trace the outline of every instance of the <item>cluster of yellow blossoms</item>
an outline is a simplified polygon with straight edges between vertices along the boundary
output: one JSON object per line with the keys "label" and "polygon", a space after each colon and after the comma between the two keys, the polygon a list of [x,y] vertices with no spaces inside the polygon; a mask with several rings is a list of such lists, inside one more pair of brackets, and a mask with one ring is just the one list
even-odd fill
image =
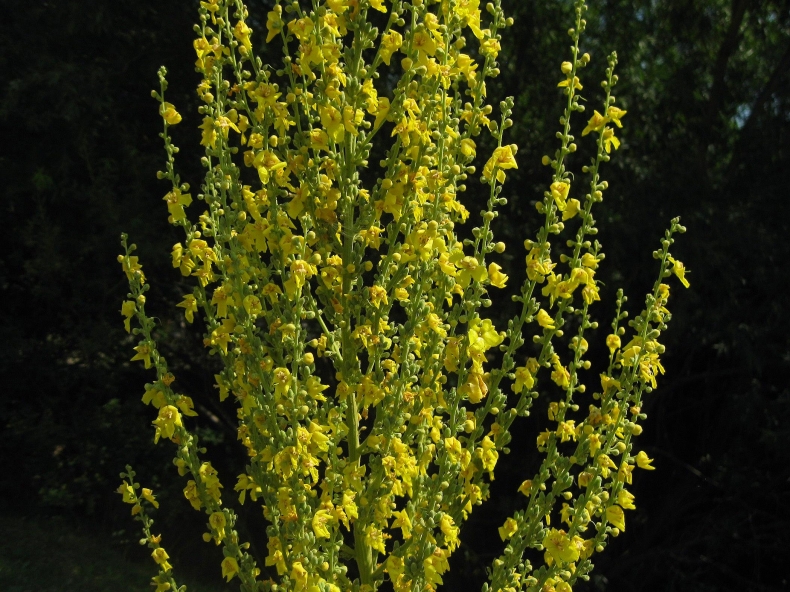
{"label": "cluster of yellow blossoms", "polygon": [[[479,0],[323,0],[278,2],[266,18],[265,43],[283,48],[281,67],[266,66],[253,50],[256,34],[241,0],[203,0],[195,43],[205,179],[195,197],[173,168],[176,152],[167,130],[183,120],[174,106],[164,100],[165,70],[161,69],[159,99],[168,161],[159,177],[172,183],[164,199],[171,224],[182,227],[186,238],[172,248],[172,265],[195,286],[179,304],[187,324],[203,317],[205,346],[222,361],[215,381],[221,401],[232,397],[238,408],[238,437],[248,456],[247,470],[236,478],[238,503],[260,503],[267,522],[268,552],[260,563],[240,540],[217,471],[206,461],[187,417],[196,415],[191,397],[173,391],[174,380],[152,337],[154,322],[145,312],[146,279],[131,244],[119,258],[132,289],[122,308],[126,330],[141,337],[134,358],[157,370],[157,380],[147,386],[143,401],[157,410],[154,440],[169,439],[177,445],[175,461],[190,505],[208,514],[206,540],[223,546],[222,576],[240,579],[245,590],[373,591],[388,580],[396,592],[437,589],[459,543],[460,526],[488,496],[500,453],[507,453],[513,421],[527,414],[540,393],[548,399],[549,428],[537,437],[545,461],[520,488],[525,504],[499,530],[506,547],[492,568],[490,590],[568,590],[591,570],[590,556],[625,527],[624,510],[635,508],[628,486],[634,467],[652,468],[645,453],[632,454],[632,436],[641,433],[641,396],[655,388],[663,347],[656,341],[669,319],[665,278],[673,271],[685,282],[683,265],[668,255],[673,233],[684,231],[676,219],[657,253],[661,275],[641,315],[631,322],[632,338],[622,347],[622,293],[607,344],[612,355],[585,413],[573,399],[586,392],[580,372],[590,370],[587,336],[596,327],[588,308],[600,299],[596,271],[603,258],[591,211],[607,188],[598,168],[620,144],[613,131],[627,113],[614,106],[614,54],[608,64],[603,114],[596,111],[581,135],[596,134],[595,158],[581,170],[590,178],[589,192],[577,191],[565,163],[577,147],[570,132],[571,115],[581,111],[579,72],[591,59],[579,51],[585,5],[577,1],[571,60],[561,65],[566,103],[556,154],[542,161],[554,171],[543,199],[536,204],[546,223],[526,243],[526,280],[515,298],[522,310],[502,331],[480,313],[492,304],[490,292],[507,287],[508,277],[492,258],[506,250],[492,231],[508,170],[517,169],[516,146],[503,143],[514,100],[502,101],[498,122],[486,100],[486,80],[496,75],[501,31],[510,24],[496,0],[481,8]],[[481,181],[489,190],[487,207],[469,239],[459,240],[455,227],[471,217],[460,197],[476,167],[478,135],[489,132],[496,147],[482,168]],[[143,512],[146,539],[159,566],[156,591],[175,588],[169,563]],[[140,515],[141,500],[155,501],[127,469],[120,492]],[[576,225],[565,246],[552,246],[550,237],[564,233],[566,223]],[[531,565],[527,550],[545,551],[541,565]],[[186,211],[197,201],[203,211],[193,223]],[[526,332],[532,334],[531,355],[520,353]]]}

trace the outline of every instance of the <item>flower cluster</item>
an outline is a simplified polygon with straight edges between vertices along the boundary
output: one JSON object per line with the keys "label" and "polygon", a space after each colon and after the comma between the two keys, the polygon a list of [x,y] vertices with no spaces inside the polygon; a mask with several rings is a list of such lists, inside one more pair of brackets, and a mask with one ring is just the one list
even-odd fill
{"label": "flower cluster", "polygon": [[[161,69],[159,99],[168,167],[158,175],[172,185],[164,197],[169,223],[182,228],[186,237],[172,248],[172,266],[195,284],[179,305],[189,325],[202,316],[205,346],[222,361],[215,381],[220,401],[232,397],[238,407],[238,437],[249,462],[233,488],[240,504],[259,503],[267,520],[268,554],[254,559],[234,528],[237,519],[217,471],[204,459],[188,418],[196,414],[191,398],[172,389],[174,379],[153,338],[154,321],[144,312],[147,284],[132,244],[119,257],[132,289],[122,308],[126,329],[140,338],[134,358],[158,373],[142,399],[156,410],[154,440],[167,439],[177,444],[175,461],[189,504],[208,515],[206,539],[223,547],[222,575],[240,579],[244,590],[374,591],[387,580],[396,591],[437,589],[460,542],[460,526],[487,497],[500,455],[507,453],[515,418],[527,415],[538,394],[549,398],[549,428],[536,438],[545,461],[519,489],[526,502],[499,530],[507,546],[490,573],[492,590],[567,590],[591,569],[590,556],[625,527],[624,510],[635,508],[628,486],[634,467],[652,468],[643,452],[633,454],[632,437],[641,432],[641,397],[656,387],[663,347],[657,340],[669,320],[667,286],[660,281],[673,270],[685,282],[683,265],[668,254],[674,233],[684,231],[676,219],[658,252],[660,278],[623,346],[623,294],[607,344],[611,357],[585,412],[574,399],[586,392],[581,373],[590,369],[587,338],[597,325],[588,311],[600,297],[596,272],[603,257],[591,211],[608,187],[598,170],[619,143],[608,123],[619,127],[626,112],[614,107],[615,55],[609,58],[602,116],[597,110],[582,134],[597,133],[595,156],[582,170],[590,179],[587,194],[566,167],[575,146],[570,116],[582,111],[579,73],[591,58],[578,50],[585,6],[577,2],[571,61],[561,65],[566,103],[556,154],[542,159],[553,173],[537,209],[546,219],[534,238],[526,240],[526,280],[515,297],[522,311],[501,329],[485,313],[495,292],[507,287],[508,278],[495,258],[506,250],[492,232],[509,170],[517,169],[517,146],[504,143],[514,100],[502,101],[497,119],[486,101],[486,80],[496,75],[501,33],[510,23],[496,1],[481,8],[479,0],[335,0],[277,3],[266,19],[266,33],[254,31],[241,0],[203,0],[195,43],[205,177],[195,197],[177,173],[168,128],[183,121],[175,106],[165,101],[166,72]],[[490,196],[479,225],[462,241],[455,229],[471,217],[461,198],[476,167],[479,136],[486,131],[496,146],[479,175]],[[282,47],[282,66],[264,65],[253,49],[257,40]],[[545,564],[534,567],[524,556],[528,549],[545,551]],[[569,224],[575,228],[563,248],[551,243]],[[134,484],[124,483],[124,499],[140,506]],[[166,552],[154,556],[167,578]],[[523,352],[526,334],[532,335],[530,352]]]}
{"label": "flower cluster", "polygon": [[141,488],[140,484],[134,481],[136,473],[127,465],[126,472],[122,472],[120,476],[123,481],[117,491],[122,497],[124,502],[133,505],[131,513],[137,521],[141,521],[144,537],[139,541],[140,545],[146,545],[152,550],[151,556],[159,568],[159,574],[153,578],[152,584],[155,588],[155,592],[165,592],[169,591],[178,592],[186,587],[179,589],[173,577],[171,565],[168,560],[169,555],[161,544],[162,535],[153,535],[151,528],[155,521],[149,517],[143,502],[155,508],[159,508],[159,504],[155,499],[152,490],[145,488]]}

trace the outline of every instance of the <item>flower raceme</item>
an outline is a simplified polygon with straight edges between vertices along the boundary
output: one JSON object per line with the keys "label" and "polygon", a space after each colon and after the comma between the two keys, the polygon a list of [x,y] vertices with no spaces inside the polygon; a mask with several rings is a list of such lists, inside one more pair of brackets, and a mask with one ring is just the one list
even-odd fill
{"label": "flower raceme", "polygon": [[[194,286],[178,304],[187,323],[202,325],[205,346],[217,357],[216,385],[220,402],[237,405],[238,438],[248,462],[235,484],[239,504],[260,504],[267,523],[267,555],[254,558],[236,530],[238,517],[192,426],[193,399],[172,390],[176,382],[154,339],[155,322],[145,313],[147,282],[131,244],[119,258],[132,290],[122,306],[125,328],[138,339],[133,359],[157,371],[142,400],[157,410],[154,437],[177,443],[175,461],[189,505],[208,514],[205,539],[222,547],[221,575],[251,590],[376,590],[387,581],[396,591],[437,589],[462,538],[461,525],[488,497],[499,459],[507,453],[512,431],[540,395],[549,399],[549,427],[536,438],[543,460],[519,487],[524,505],[498,530],[506,547],[491,569],[491,589],[568,590],[592,569],[591,556],[625,528],[625,511],[636,507],[624,486],[631,483],[633,467],[653,469],[645,452],[635,453],[632,438],[641,432],[641,398],[658,386],[663,348],[657,340],[669,321],[667,276],[674,272],[685,286],[685,267],[668,253],[674,234],[684,230],[675,219],[656,255],[660,276],[641,314],[623,328],[625,298],[620,292],[608,346],[611,362],[588,392],[579,372],[592,366],[586,355],[596,327],[590,309],[600,298],[595,273],[603,257],[592,212],[609,186],[600,176],[626,112],[614,107],[615,55],[609,57],[602,110],[593,114],[581,136],[597,132],[587,192],[571,174],[571,117],[581,110],[581,71],[591,59],[579,51],[585,5],[577,1],[571,57],[561,64],[564,113],[557,151],[541,160],[552,171],[537,209],[546,219],[534,237],[526,240],[526,279],[514,297],[522,310],[503,327],[481,313],[509,283],[500,256],[507,247],[493,238],[505,181],[518,169],[516,144],[505,144],[514,100],[501,101],[497,117],[487,101],[487,80],[496,75],[503,31],[512,23],[494,1],[483,11],[478,0],[331,0],[274,4],[261,35],[240,0],[201,1],[195,48],[204,179],[196,192],[177,174],[169,127],[188,121],[165,99],[166,71],[161,69],[159,99],[167,161],[158,176],[171,184],[164,198],[169,222],[185,232],[171,252],[172,266]],[[167,555],[152,534],[143,501],[153,505],[153,493],[139,495],[129,467],[120,493],[142,523],[160,573],[153,579],[157,590],[177,589]],[[479,157],[484,163],[479,177],[489,200],[470,238],[461,240],[456,230],[472,217],[462,199]],[[283,49],[283,63],[266,67],[254,53],[259,42]],[[545,551],[538,566],[523,558],[528,549]]]}

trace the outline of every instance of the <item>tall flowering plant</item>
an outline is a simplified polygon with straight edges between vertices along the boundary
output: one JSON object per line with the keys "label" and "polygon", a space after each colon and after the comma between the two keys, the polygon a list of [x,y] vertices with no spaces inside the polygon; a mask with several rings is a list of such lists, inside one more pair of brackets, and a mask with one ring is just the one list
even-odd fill
{"label": "tall flowering plant", "polygon": [[[669,321],[667,279],[673,272],[686,286],[685,269],[668,251],[681,224],[675,219],[656,253],[659,276],[642,312],[624,326],[626,298],[618,292],[616,314],[606,341],[609,364],[593,372],[585,354],[597,327],[590,310],[599,299],[598,268],[604,258],[592,213],[608,188],[600,170],[620,144],[616,134],[626,113],[614,105],[616,55],[609,56],[602,102],[580,134],[594,145],[592,159],[575,178],[568,167],[577,148],[570,123],[582,111],[580,73],[591,58],[579,51],[585,5],[577,0],[570,57],[560,67],[565,104],[555,155],[542,157],[550,173],[537,208],[544,221],[525,243],[526,279],[512,298],[522,306],[505,327],[496,327],[485,311],[509,280],[496,259],[506,248],[493,237],[508,171],[517,168],[516,146],[505,142],[514,100],[502,101],[497,116],[486,100],[486,80],[497,75],[501,32],[511,24],[496,0],[481,8],[479,0],[347,0],[277,1],[261,34],[254,33],[241,0],[202,0],[195,40],[205,177],[194,197],[176,171],[169,128],[182,120],[175,106],[165,101],[166,71],[160,70],[159,100],[167,162],[159,176],[171,185],[164,198],[171,223],[184,229],[184,239],[172,249],[172,265],[194,283],[179,305],[187,323],[203,326],[205,346],[218,357],[217,396],[237,404],[238,439],[247,457],[246,470],[229,483],[207,460],[189,418],[196,415],[191,397],[179,392],[153,337],[155,322],[145,311],[146,276],[124,235],[120,260],[131,288],[122,309],[127,329],[139,339],[134,358],[157,373],[142,399],[154,409],[154,441],[171,440],[187,503],[207,515],[205,539],[222,547],[221,574],[245,590],[321,591],[436,590],[459,543],[462,523],[489,497],[489,487],[518,417],[527,416],[538,396],[549,399],[546,429],[535,436],[542,461],[521,483],[522,506],[498,529],[505,549],[492,565],[486,590],[568,590],[592,570],[591,557],[622,531],[635,499],[628,490],[635,467],[651,470],[651,460],[632,443],[642,430],[642,398],[656,387],[664,348],[657,340]],[[158,503],[128,466],[119,491],[140,521],[160,573],[153,579],[157,592],[178,589],[161,537],[153,534],[146,507]],[[268,553],[254,558],[236,530],[235,503],[260,505],[267,522]],[[487,206],[466,240],[456,232],[470,217],[462,196],[474,175],[488,190]],[[253,41],[282,48],[283,63],[271,67],[255,55]],[[490,133],[497,148],[478,157],[478,139]]]}

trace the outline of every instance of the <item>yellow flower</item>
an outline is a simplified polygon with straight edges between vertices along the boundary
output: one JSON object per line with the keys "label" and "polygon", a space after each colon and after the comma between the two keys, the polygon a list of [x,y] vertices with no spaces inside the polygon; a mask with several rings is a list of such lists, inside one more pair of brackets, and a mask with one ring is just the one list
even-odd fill
{"label": "yellow flower", "polygon": [[170,439],[174,436],[176,427],[183,427],[180,411],[175,406],[169,405],[160,408],[158,418],[151,423],[156,426],[155,439],[156,444],[161,436]]}
{"label": "yellow flower", "polygon": [[484,56],[496,59],[501,49],[501,45],[499,41],[495,38],[492,37],[487,39],[480,44],[480,51]]}
{"label": "yellow flower", "polygon": [[185,253],[182,243],[176,243],[173,247],[171,255],[172,257],[172,264],[173,268],[178,268],[183,276],[187,277],[195,266],[195,263],[189,253]]}
{"label": "yellow flower", "polygon": [[482,319],[478,318],[469,323],[468,337],[470,346],[471,353],[480,353],[497,346],[503,342],[505,336],[505,332],[498,332],[490,319]]}
{"label": "yellow flower", "polygon": [[440,520],[440,529],[445,536],[444,543],[451,551],[458,547],[460,541],[458,540],[459,527],[454,524],[453,518],[444,512]]}
{"label": "yellow flower", "polygon": [[[561,439],[563,443],[571,439],[576,442],[575,421],[573,420],[568,420],[559,423],[556,433]],[[566,389],[568,384],[563,384],[559,385]],[[566,370],[563,367],[562,370]]]}
{"label": "yellow flower", "polygon": [[589,269],[596,269],[598,265],[598,261],[595,256],[590,253],[585,253],[582,257],[581,262],[583,266]]}
{"label": "yellow flower", "polygon": [[576,198],[572,198],[567,201],[567,205],[565,211],[563,211],[562,220],[566,221],[575,217],[579,212],[581,208],[581,203]]}
{"label": "yellow flower", "polygon": [[390,554],[386,561],[386,571],[389,575],[390,579],[396,587],[394,589],[398,592],[404,591],[410,589],[410,588],[403,586],[404,572],[404,559],[393,554]]}
{"label": "yellow flower", "polygon": [[543,541],[543,545],[550,556],[558,563],[568,563],[577,561],[580,554],[578,547],[567,535],[564,530],[559,530],[552,528],[545,537]]}
{"label": "yellow flower", "polygon": [[623,509],[617,505],[612,505],[606,509],[606,517],[608,521],[622,531],[625,531],[625,518]]}
{"label": "yellow flower", "polygon": [[605,125],[608,121],[608,118],[599,113],[596,109],[593,115],[588,122],[587,126],[585,128],[582,132],[582,136],[586,136],[588,134],[593,131],[600,133],[603,129]]}
{"label": "yellow flower", "polygon": [[201,1],[200,6],[208,11],[212,14],[212,20],[216,23],[215,17],[215,13],[219,10],[218,0],[209,0],[207,1]]}
{"label": "yellow flower", "polygon": [[389,66],[393,53],[399,49],[402,45],[403,39],[401,34],[395,30],[391,30],[383,35],[381,39],[380,53],[385,64]]}
{"label": "yellow flower", "polygon": [[492,285],[498,288],[505,288],[508,279],[508,275],[501,272],[501,267],[497,264],[493,262],[489,264],[488,271],[488,276],[490,281]]}
{"label": "yellow flower", "polygon": [[525,367],[517,367],[515,371],[515,379],[514,383],[511,387],[513,391],[518,394],[521,393],[524,388],[531,389],[534,385],[534,378],[528,367],[524,366]]}
{"label": "yellow flower", "polygon": [[265,150],[258,153],[253,160],[252,166],[257,170],[261,183],[265,185],[269,182],[271,175],[287,167],[287,163],[281,160],[271,151]]}
{"label": "yellow flower", "polygon": [[601,380],[601,384],[604,394],[611,390],[620,390],[620,382],[604,374],[600,375]]}
{"label": "yellow flower", "polygon": [[327,5],[336,15],[341,15],[347,11],[351,0],[327,0]]}
{"label": "yellow flower", "polygon": [[266,26],[268,33],[266,39],[266,43],[268,43],[282,31],[284,24],[281,17],[282,13],[282,7],[278,5],[271,11],[267,15],[267,21]]}
{"label": "yellow flower", "polygon": [[130,361],[143,361],[145,369],[149,369],[151,366],[151,349],[149,345],[145,343],[141,343],[141,344],[132,348],[137,352],[135,355]]}
{"label": "yellow flower", "polygon": [[607,153],[610,153],[612,145],[615,149],[615,150],[619,149],[620,143],[619,139],[615,136],[613,128],[606,127],[603,132],[603,140],[605,149]]}
{"label": "yellow flower", "polygon": [[[212,49],[207,39],[201,37],[193,40],[193,45],[198,59],[196,60],[195,65],[199,70],[203,71],[213,62],[213,58],[209,54],[211,53]],[[204,81],[204,84],[198,87],[198,93],[202,95],[201,98],[206,96],[208,89],[208,83]]]}
{"label": "yellow flower", "polygon": [[214,148],[216,147],[217,134],[214,125],[214,118],[207,116],[203,118],[203,122],[200,127],[202,131],[201,141],[200,144],[207,147]]}
{"label": "yellow flower", "polygon": [[363,84],[362,91],[366,98],[366,109],[369,114],[375,115],[378,110],[378,93],[373,84],[373,80],[369,78]]}
{"label": "yellow flower", "polygon": [[310,132],[310,145],[312,149],[319,150],[323,150],[328,151],[328,141],[329,137],[325,131],[321,129],[315,129]]}
{"label": "yellow flower", "polygon": [[483,176],[486,180],[490,180],[496,169],[496,178],[499,183],[504,183],[506,176],[504,170],[509,169],[517,169],[518,166],[514,156],[517,150],[516,145],[509,145],[496,148],[493,154],[484,167],[483,172]]}
{"label": "yellow flower", "polygon": [[460,53],[456,60],[455,66],[461,74],[463,74],[469,86],[473,88],[477,83],[477,70],[479,66],[471,57],[466,54]]}
{"label": "yellow flower", "polygon": [[487,271],[485,267],[479,264],[476,258],[469,256],[465,256],[459,261],[455,262],[459,270],[457,275],[458,283],[462,288],[466,288],[473,279],[477,282],[481,282],[485,280],[487,276]]}
{"label": "yellow flower", "polygon": [[443,581],[441,575],[449,569],[449,564],[447,560],[449,551],[437,547],[430,556],[423,561],[423,566],[427,588],[435,590],[437,585],[442,585]]}
{"label": "yellow flower", "polygon": [[607,111],[607,115],[608,119],[620,128],[622,128],[622,124],[620,121],[621,118],[626,115],[627,111],[618,108],[613,106],[610,106]]}
{"label": "yellow flower", "polygon": [[606,339],[606,344],[612,355],[615,351],[621,347],[621,342],[620,337],[614,334],[610,334]]}
{"label": "yellow flower", "polygon": [[222,540],[225,536],[225,532],[226,520],[224,513],[220,512],[213,512],[209,517],[209,523],[212,529],[217,533],[216,536],[217,543]]}
{"label": "yellow flower", "polygon": [[189,294],[184,296],[184,298],[182,302],[176,305],[178,307],[185,308],[185,317],[188,322],[192,323],[194,319],[194,313],[197,312],[197,300],[193,295]]}
{"label": "yellow flower", "polygon": [[425,54],[432,57],[436,51],[436,43],[427,31],[421,30],[414,34],[412,43],[412,47],[422,54]]}
{"label": "yellow flower", "polygon": [[235,558],[231,557],[225,557],[222,562],[221,566],[222,572],[222,576],[226,578],[226,582],[229,582],[233,577],[237,575],[239,571],[239,567],[237,562]]}
{"label": "yellow flower", "polygon": [[476,145],[473,139],[466,138],[461,140],[460,145],[460,152],[465,156],[470,159],[475,157],[476,153]]}
{"label": "yellow flower", "polygon": [[479,0],[458,0],[455,6],[455,13],[466,21],[466,25],[471,29],[473,33],[478,39],[482,39],[484,35],[482,30],[480,28],[480,22],[481,14],[479,8]]}
{"label": "yellow flower", "polygon": [[210,303],[217,306],[217,318],[226,318],[228,315],[228,301],[232,296],[232,288],[228,285],[223,285],[214,290],[212,299]]}
{"label": "yellow flower", "polygon": [[372,8],[381,12],[386,13],[387,9],[385,5],[384,4],[384,0],[370,0],[370,4]]}
{"label": "yellow flower", "polygon": [[[393,137],[396,135],[400,136],[402,142],[405,148],[406,147],[410,146],[411,140],[411,133],[417,130],[414,118],[403,116],[399,122],[394,127],[391,136]],[[395,187],[401,187],[402,192],[402,183],[398,183]]]}
{"label": "yellow flower", "polygon": [[573,517],[573,508],[571,508],[569,504],[563,502],[562,507],[560,512],[561,522],[564,522],[570,526],[572,525]]}
{"label": "yellow flower", "polygon": [[132,318],[136,312],[136,305],[135,301],[124,301],[122,305],[121,314],[125,317],[124,322],[125,329],[128,334],[130,331],[130,322]]}
{"label": "yellow flower", "polygon": [[250,37],[252,30],[245,22],[240,20],[234,27],[233,32],[234,37],[241,43],[244,49],[241,53],[244,55],[252,50],[252,47]]}
{"label": "yellow flower", "polygon": [[378,285],[374,285],[369,289],[370,301],[376,308],[380,307],[382,303],[387,306],[388,300],[387,293],[386,289]]}
{"label": "yellow flower", "polygon": [[[554,365],[554,368],[551,374],[551,378],[553,382],[563,389],[567,389],[570,384],[570,375],[568,369],[562,366],[557,359]],[[568,438],[564,436],[563,442]]]}
{"label": "yellow flower", "polygon": [[273,537],[268,540],[267,546],[269,553],[265,560],[265,565],[270,566],[274,565],[276,567],[278,575],[284,575],[287,571],[287,567],[285,563],[282,551],[282,544],[278,537]]}
{"label": "yellow flower", "polygon": [[608,478],[610,473],[610,469],[616,469],[617,467],[610,457],[606,454],[600,454],[597,458],[597,462],[601,470],[601,474],[604,478]]}
{"label": "yellow flower", "polygon": [[290,278],[294,283],[297,289],[302,288],[305,284],[316,272],[316,268],[306,261],[301,259],[299,259],[292,262],[290,266],[290,270],[291,274]]}
{"label": "yellow flower", "polygon": [[318,107],[321,123],[324,127],[328,135],[334,142],[339,143],[343,141],[345,134],[345,123],[344,118],[340,111],[334,107],[330,106],[322,106]]}
{"label": "yellow flower", "polygon": [[228,116],[221,116],[216,119],[216,124],[219,128],[222,134],[222,137],[226,139],[229,137],[229,130],[233,130],[238,133],[242,133],[236,124],[238,120],[238,116],[235,110],[228,111]]}
{"label": "yellow flower", "polygon": [[690,286],[689,281],[685,278],[685,274],[688,273],[683,263],[670,256],[669,255],[668,260],[673,264],[672,271],[680,280],[684,287],[689,288]]}
{"label": "yellow flower", "polygon": [[286,368],[280,367],[275,369],[273,374],[275,389],[275,397],[279,398],[288,394],[291,381],[291,372]]}
{"label": "yellow flower", "polygon": [[538,324],[542,327],[546,329],[554,329],[555,327],[554,321],[550,315],[544,310],[540,309],[537,314],[537,318]]}
{"label": "yellow flower", "polygon": [[550,187],[551,195],[560,211],[564,211],[567,206],[566,201],[568,197],[570,188],[570,184],[565,181],[555,181]]}
{"label": "yellow flower", "polygon": [[507,518],[503,526],[499,527],[498,531],[499,531],[500,538],[504,541],[512,537],[518,530],[518,525],[517,521],[512,518]]}
{"label": "yellow flower", "polygon": [[116,491],[122,495],[124,504],[125,503],[133,504],[136,503],[136,498],[133,487],[126,482],[123,482]]}
{"label": "yellow flower", "polygon": [[634,498],[633,494],[624,489],[621,489],[618,494],[617,499],[618,504],[624,509],[635,509],[635,506],[633,502]]}
{"label": "yellow flower", "polygon": [[316,537],[319,538],[330,538],[331,534],[327,526],[329,524],[331,524],[333,518],[331,513],[327,510],[321,510],[317,511],[314,515],[312,521],[312,527]]}
{"label": "yellow flower", "polygon": [[402,510],[393,512],[394,520],[391,526],[391,529],[400,528],[404,539],[409,539],[411,536],[411,531],[412,525],[406,510]]}
{"label": "yellow flower", "polygon": [[558,83],[557,87],[569,87],[572,85],[574,89],[578,90],[582,90],[583,88],[578,77],[574,76],[572,81],[570,77],[565,80]]}
{"label": "yellow flower", "polygon": [[165,405],[166,401],[164,393],[156,387],[150,387],[152,388],[147,388],[142,398],[142,402],[147,405],[151,404],[157,409],[159,409]]}
{"label": "yellow flower", "polygon": [[314,399],[320,401],[326,401],[326,397],[320,393],[329,388],[329,386],[321,384],[320,379],[315,376],[310,376],[306,382],[305,387],[309,396]]}
{"label": "yellow flower", "polygon": [[636,462],[639,467],[646,470],[655,470],[655,467],[651,466],[653,459],[650,459],[644,451],[640,451],[636,456]]}
{"label": "yellow flower", "polygon": [[526,480],[519,486],[518,491],[528,497],[531,495],[532,485],[532,480]]}
{"label": "yellow flower", "polygon": [[164,572],[170,571],[171,567],[172,567],[167,560],[169,557],[164,548],[158,547],[153,550],[152,554],[151,554],[154,560],[161,568]]}
{"label": "yellow flower", "polygon": [[260,300],[257,296],[253,295],[247,295],[243,300],[243,305],[245,310],[250,317],[254,318],[262,313],[263,309]]}
{"label": "yellow flower", "polygon": [[495,443],[487,436],[485,436],[481,444],[482,454],[481,461],[482,459],[483,468],[489,472],[489,476],[492,477],[494,469],[498,460],[498,453],[495,449]]}
{"label": "yellow flower", "polygon": [[304,17],[297,20],[293,20],[288,23],[288,30],[297,37],[300,41],[304,42],[309,41],[309,39],[314,27],[314,22],[308,17]]}
{"label": "yellow flower", "polygon": [[344,512],[349,519],[354,520],[358,519],[358,508],[354,500],[356,494],[350,491],[344,491],[342,498],[342,505]]}
{"label": "yellow flower", "polygon": [[374,124],[374,129],[378,129],[388,117],[391,105],[389,99],[386,97],[382,97],[378,99],[376,117]]}
{"label": "yellow flower", "polygon": [[427,323],[426,323],[429,328],[441,337],[443,338],[447,336],[446,330],[444,328],[442,319],[435,313],[430,313],[426,319]]}
{"label": "yellow flower", "polygon": [[128,280],[131,281],[136,277],[139,281],[141,283],[145,282],[145,276],[142,270],[142,265],[138,263],[138,256],[132,256],[126,257],[120,254],[117,259],[119,263],[121,263],[123,271],[126,275]]}
{"label": "yellow flower", "polygon": [[210,462],[204,462],[198,470],[202,483],[205,485],[207,493],[217,502],[220,502],[220,493],[219,491],[222,487],[217,476],[217,471],[212,467]]}
{"label": "yellow flower", "polygon": [[200,498],[196,483],[194,480],[189,480],[183,491],[185,497],[190,503],[195,510],[199,510],[202,504]]}
{"label": "yellow flower", "polygon": [[173,104],[167,102],[163,102],[160,106],[159,114],[160,114],[168,125],[175,125],[181,122],[182,116],[177,112]]}
{"label": "yellow flower", "polygon": [[174,187],[171,191],[164,196],[163,200],[166,201],[168,210],[170,215],[168,221],[173,224],[186,218],[184,207],[189,206],[192,202],[191,194],[182,194],[178,187]]}
{"label": "yellow flower", "polygon": [[450,459],[455,463],[459,462],[463,450],[461,443],[457,438],[453,437],[448,437],[444,439],[444,445]]}
{"label": "yellow flower", "polygon": [[156,508],[159,508],[159,503],[155,500],[155,496],[153,494],[152,490],[147,488],[143,488],[141,496],[150,503]]}
{"label": "yellow flower", "polygon": [[365,542],[373,549],[382,554],[386,552],[385,540],[391,537],[379,529],[372,525],[369,525],[365,533]]}
{"label": "yellow flower", "polygon": [[621,361],[624,367],[630,367],[634,365],[640,357],[641,349],[642,349],[639,345],[635,345],[633,341],[632,341],[621,354]]}
{"label": "yellow flower", "polygon": [[364,120],[364,112],[359,109],[355,109],[350,106],[345,106],[343,110],[343,115],[342,117],[344,129],[354,136],[358,136],[357,126]]}

